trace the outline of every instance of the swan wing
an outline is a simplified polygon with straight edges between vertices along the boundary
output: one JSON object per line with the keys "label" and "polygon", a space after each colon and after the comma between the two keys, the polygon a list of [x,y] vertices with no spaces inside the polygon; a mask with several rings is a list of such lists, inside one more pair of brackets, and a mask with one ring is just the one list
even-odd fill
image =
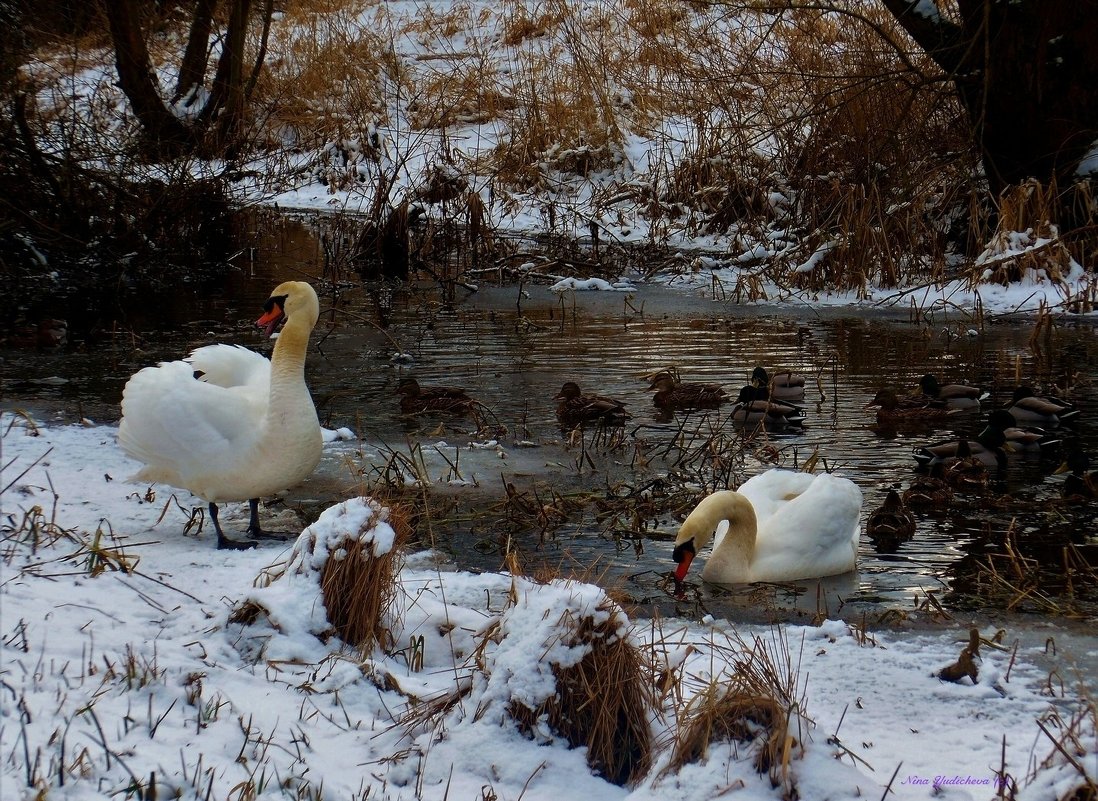
{"label": "swan wing", "polygon": [[746,497],[751,503],[755,511],[760,529],[764,526],[765,521],[774,515],[777,510],[785,506],[788,502],[804,493],[813,483],[817,476],[810,473],[781,469],[771,469],[752,478],[742,484],[737,491]]}
{"label": "swan wing", "polygon": [[863,494],[851,480],[828,474],[798,474],[811,479],[787,479],[774,485],[783,484],[789,489],[788,496],[798,487],[803,486],[803,491],[787,500],[770,497],[763,502],[770,504],[768,517],[760,516],[755,555],[752,565],[752,579],[758,581],[776,581],[829,576],[854,570],[860,531],[859,525]]}
{"label": "swan wing", "polygon": [[225,388],[238,387],[249,387],[261,392],[265,395],[270,384],[271,362],[259,353],[238,345],[216,344],[195,349],[185,360],[193,367],[194,372],[200,372],[202,381]]}
{"label": "swan wing", "polygon": [[119,442],[125,453],[146,464],[139,477],[187,487],[189,475],[206,471],[213,465],[223,468],[237,461],[240,454],[249,454],[265,429],[266,398],[258,394],[253,386],[226,387],[195,379],[193,363],[176,361],[145,368],[132,376],[123,393]]}

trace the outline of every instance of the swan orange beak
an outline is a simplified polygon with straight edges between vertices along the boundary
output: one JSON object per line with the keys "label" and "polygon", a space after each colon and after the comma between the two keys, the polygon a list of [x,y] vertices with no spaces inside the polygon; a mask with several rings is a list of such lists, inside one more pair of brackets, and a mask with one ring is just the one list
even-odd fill
{"label": "swan orange beak", "polygon": [[286,317],[281,305],[273,298],[269,300],[265,306],[265,313],[256,321],[256,325],[264,330],[264,334],[266,338],[270,338],[273,334],[276,327]]}
{"label": "swan orange beak", "polygon": [[673,554],[673,559],[678,565],[674,572],[677,583],[683,581],[696,554],[693,539],[690,539],[675,547]]}
{"label": "swan orange beak", "polygon": [[687,552],[683,559],[679,564],[674,573],[677,582],[681,582],[684,580],[694,556],[693,552]]}

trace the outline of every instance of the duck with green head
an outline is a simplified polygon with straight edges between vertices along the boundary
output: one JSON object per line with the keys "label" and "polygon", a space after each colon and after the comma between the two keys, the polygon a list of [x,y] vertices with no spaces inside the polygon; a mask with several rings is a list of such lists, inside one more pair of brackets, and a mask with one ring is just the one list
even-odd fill
{"label": "duck with green head", "polygon": [[920,379],[919,386],[921,393],[929,399],[941,402],[950,408],[959,409],[979,409],[982,401],[987,399],[991,395],[988,391],[982,388],[962,383],[940,384],[936,376],[932,374],[926,374]]}

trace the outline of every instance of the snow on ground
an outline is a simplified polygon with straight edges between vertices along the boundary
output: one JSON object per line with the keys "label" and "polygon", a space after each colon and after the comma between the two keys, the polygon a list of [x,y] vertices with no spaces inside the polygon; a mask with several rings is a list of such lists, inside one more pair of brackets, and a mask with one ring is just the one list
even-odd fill
{"label": "snow on ground", "polygon": [[[652,768],[632,786],[618,787],[591,773],[583,749],[569,749],[544,725],[526,737],[505,713],[508,698],[542,699],[553,690],[547,663],[567,664],[580,657],[552,638],[551,625],[564,612],[603,616],[608,600],[597,587],[562,581],[543,586],[502,574],[473,574],[440,568],[430,554],[411,554],[401,570],[394,652],[363,654],[317,635],[324,622],[316,582],[279,580],[267,586],[256,578],[291,554],[289,544],[265,544],[250,552],[217,552],[210,531],[183,533],[186,513],[197,499],[124,481],[137,467],[117,448],[115,426],[33,426],[25,417],[3,416],[3,539],[0,543],[0,794],[4,799],[136,797],[155,780],[157,798],[502,799],[777,799],[784,791],[752,768],[753,745],[714,743],[701,761],[668,771],[677,711],[712,682],[723,684],[749,648],[765,649],[806,716],[791,752],[789,777],[802,799],[881,798],[890,782],[894,799],[992,799],[1001,769],[1021,783],[1055,749],[1040,725],[1059,738],[1086,698],[1072,679],[1071,654],[1060,648],[1058,674],[1051,679],[1039,645],[999,651],[985,645],[977,681],[943,682],[936,672],[956,660],[968,633],[959,623],[935,631],[866,632],[839,620],[817,625],[735,626],[724,620],[637,619],[621,633],[682,680],[650,718],[655,744]],[[1020,799],[1058,799],[1083,770],[1098,778],[1093,727],[1080,726],[1071,761],[1056,755]],[[344,510],[324,516],[308,530],[316,542],[335,543],[329,528],[349,519],[361,527],[372,515]],[[248,627],[229,619],[243,599],[261,603],[269,615]],[[222,514],[228,530],[245,525],[246,504]],[[497,624],[506,635],[475,655],[483,634]],[[71,533],[51,543],[46,535],[51,522]]]}

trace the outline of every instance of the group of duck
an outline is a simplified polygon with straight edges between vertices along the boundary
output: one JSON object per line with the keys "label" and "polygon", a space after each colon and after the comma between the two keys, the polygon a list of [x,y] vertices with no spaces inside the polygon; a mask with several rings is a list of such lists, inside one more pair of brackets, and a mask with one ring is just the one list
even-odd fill
{"label": "group of duck", "polygon": [[[915,526],[905,506],[941,506],[950,501],[954,489],[973,491],[986,489],[993,471],[1004,469],[1013,456],[1050,456],[1060,453],[1061,439],[1048,432],[1073,421],[1080,411],[1062,398],[1038,395],[1030,386],[1017,386],[1008,404],[989,410],[983,430],[974,437],[957,438],[913,448],[916,466],[924,475],[915,479],[902,496],[891,492],[880,510],[869,518],[868,531],[883,548],[893,545]],[[737,395],[730,395],[720,384],[681,381],[675,369],[663,369],[647,377],[658,414],[719,408],[731,402],[730,418],[739,425],[762,426],[771,431],[799,430],[804,425],[805,378],[785,369],[772,373],[758,365]],[[935,375],[923,375],[916,390],[904,394],[892,388],[882,388],[864,408],[876,407],[877,428],[886,430],[923,429],[947,423],[964,413],[980,412],[991,394],[985,389],[963,383],[941,384]],[[583,393],[577,382],[567,381],[555,397],[557,419],[566,431],[585,425],[618,426],[631,418],[623,401],[609,396]],[[478,403],[459,387],[422,386],[412,377],[398,383],[402,414],[437,412],[464,413],[474,410]],[[1072,446],[1058,472],[1070,473],[1063,485],[1064,497],[1094,498],[1098,493],[1098,477],[1089,472],[1089,458],[1084,451]]]}
{"label": "group of duck", "polygon": [[[982,430],[974,437],[955,438],[912,449],[920,474],[902,494],[890,489],[883,504],[867,520],[867,532],[879,551],[891,551],[914,534],[916,524],[909,508],[943,508],[953,500],[953,490],[983,492],[994,475],[1001,474],[1014,458],[1055,459],[1061,463],[1054,473],[1068,474],[1060,489],[1062,497],[1073,501],[1098,498],[1098,476],[1089,471],[1089,458],[1085,450],[1059,434],[1079,416],[1079,410],[1072,403],[1052,395],[1039,395],[1029,386],[1016,386],[1008,403],[987,411]],[[944,423],[960,413],[981,412],[991,393],[981,388],[961,383],[941,385],[933,375],[924,375],[918,391],[904,396],[888,388],[879,391],[865,407],[877,406],[877,424],[880,429],[896,430],[910,426],[927,426]]]}
{"label": "group of duck", "polygon": [[[730,396],[720,384],[681,381],[675,369],[663,369],[647,377],[657,412],[666,415],[675,412],[715,409],[733,401],[731,416],[735,422],[746,425],[762,424],[773,431],[802,426],[805,418],[803,410],[797,403],[804,400],[805,379],[786,370],[772,376],[761,366],[754,369],[749,384],[743,386],[737,397]],[[632,417],[623,401],[607,396],[583,393],[577,382],[567,381],[555,397],[557,418],[563,428],[569,430],[585,425],[611,426],[622,425]],[[478,407],[477,401],[460,388],[445,386],[423,386],[414,377],[399,380],[396,392],[400,397],[400,406],[402,414],[418,414],[434,412],[471,413]]]}

